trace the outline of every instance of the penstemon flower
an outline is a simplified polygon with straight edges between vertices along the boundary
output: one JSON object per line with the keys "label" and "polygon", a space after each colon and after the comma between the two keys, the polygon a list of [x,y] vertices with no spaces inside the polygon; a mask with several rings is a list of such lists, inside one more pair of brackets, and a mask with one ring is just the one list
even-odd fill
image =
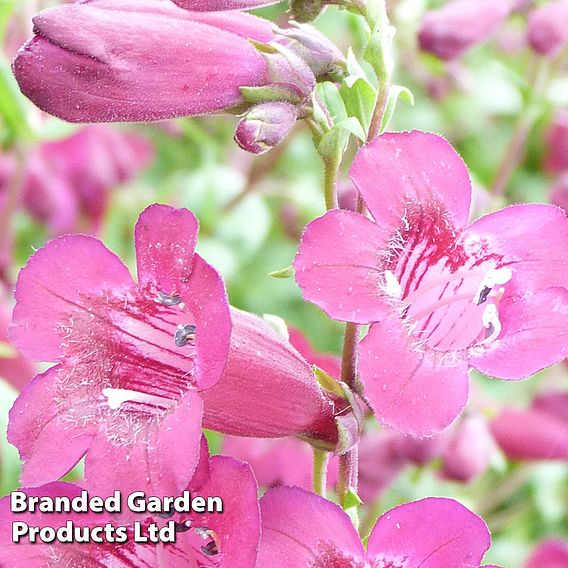
{"label": "penstemon flower", "polygon": [[507,457],[514,460],[568,460],[568,391],[552,391],[537,395],[528,409],[506,408],[491,422],[491,430],[500,447]]}
{"label": "penstemon flower", "polygon": [[513,0],[500,0],[496,2],[492,0],[455,0],[446,4],[442,8],[427,13],[424,18],[419,31],[418,38],[421,49],[431,53],[445,60],[452,60],[459,57],[474,46],[488,39],[508,16],[514,7]]}
{"label": "penstemon flower", "polygon": [[305,298],[317,304],[334,319],[372,325],[359,347],[360,373],[369,400],[380,422],[412,435],[427,436],[448,426],[464,407],[468,394],[468,365],[486,374],[509,380],[522,379],[566,357],[568,348],[565,338],[568,326],[568,261],[565,251],[568,244],[568,220],[562,211],[550,205],[516,205],[483,217],[467,227],[472,188],[464,162],[444,139],[436,135],[416,131],[385,134],[359,152],[350,173],[374,219],[347,211],[332,210],[307,226],[295,262],[296,278]]}
{"label": "penstemon flower", "polygon": [[[145,568],[163,566],[185,566],[207,568],[250,568],[255,565],[260,535],[260,521],[256,482],[248,465],[222,455],[209,458],[205,449],[205,455],[195,477],[187,487],[192,497],[219,496],[223,501],[223,513],[198,514],[194,512],[187,514],[175,514],[167,518],[140,515],[136,520],[142,525],[141,532],[145,533],[150,522],[165,527],[167,522],[175,521],[176,543],[134,543],[133,518],[118,519],[110,513],[95,514],[91,513],[10,513],[8,496],[0,500],[0,564],[5,568],[31,568],[39,566],[50,567],[60,565],[78,568],[97,566],[119,568]],[[18,544],[12,543],[12,522],[26,522],[31,526],[61,528],[71,522],[79,534],[107,524],[114,528],[113,539],[117,536],[116,528],[125,527],[127,542],[110,542],[102,535],[103,543],[85,541],[77,543],[30,543],[24,539]],[[81,494],[81,487],[64,483],[53,483],[36,488],[22,490],[29,496],[74,498]],[[123,498],[123,508],[127,507]]]}
{"label": "penstemon flower", "polygon": [[144,490],[157,495],[175,494],[187,484],[198,461],[203,403],[198,391],[213,386],[223,374],[228,354],[232,322],[223,282],[215,270],[194,252],[197,236],[197,221],[190,211],[155,205],[143,211],[136,227],[138,283],[134,282],[126,266],[98,240],[84,236],[64,236],[49,243],[31,258],[18,279],[11,338],[30,359],[58,362],[46,372],[36,377],[23,391],[10,413],[9,440],[18,447],[24,463],[22,484],[32,486],[59,479],[86,454],[86,479],[91,489],[110,494],[117,486],[125,491]]}
{"label": "penstemon flower", "polygon": [[85,126],[69,137],[39,145],[28,159],[23,186],[23,198],[25,206],[34,218],[45,223],[55,235],[72,232],[87,221],[88,228],[96,231],[102,223],[108,204],[111,190],[122,183],[128,182],[150,163],[153,157],[153,148],[147,139],[134,133],[118,131],[103,125]]}
{"label": "penstemon flower", "polygon": [[33,256],[19,275],[11,337],[29,358],[59,363],[27,385],[10,413],[9,440],[17,446],[24,461],[22,484],[32,486],[59,479],[86,454],[86,484],[103,495],[118,487],[124,491],[145,490],[157,495],[175,494],[186,485],[198,461],[201,425],[235,435],[277,437],[300,435],[336,444],[335,404],[323,395],[307,362],[261,318],[229,308],[223,283],[216,271],[194,252],[197,236],[197,221],[190,211],[155,204],[142,212],[135,231],[139,283],[134,282],[124,264],[97,239],[84,236],[65,236],[51,242]]}
{"label": "penstemon flower", "polygon": [[348,516],[335,504],[298,488],[282,487],[268,491],[261,500],[262,534],[258,566],[276,568],[414,568],[462,568],[479,567],[483,557],[490,545],[490,534],[483,520],[453,499],[429,498],[402,505],[383,514],[374,526],[365,549]]}
{"label": "penstemon flower", "polygon": [[13,65],[14,73],[24,94],[43,110],[66,120],[76,122],[151,121],[187,115],[199,115],[233,107],[243,102],[239,87],[263,85],[268,81],[268,69],[264,59],[249,42],[249,38],[264,42],[274,38],[270,22],[244,13],[212,13],[190,12],[177,7],[168,0],[90,0],[86,2],[59,6],[42,12],[34,18],[35,37],[21,49]]}
{"label": "penstemon flower", "polygon": [[541,542],[531,555],[524,565],[524,568],[563,568],[568,565],[568,541],[557,538],[558,539],[551,538]]}
{"label": "penstemon flower", "polygon": [[543,56],[554,57],[560,54],[568,43],[568,30],[565,24],[568,17],[568,0],[554,0],[536,8],[529,15],[527,30],[527,34],[528,42],[535,52]]}

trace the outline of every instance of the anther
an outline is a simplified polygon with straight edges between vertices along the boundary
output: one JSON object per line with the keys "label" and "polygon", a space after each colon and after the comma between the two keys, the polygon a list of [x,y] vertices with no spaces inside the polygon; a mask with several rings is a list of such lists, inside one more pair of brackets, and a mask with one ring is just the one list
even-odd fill
{"label": "anther", "polygon": [[156,301],[161,304],[167,306],[177,306],[182,302],[182,298],[176,293],[169,295],[159,291],[157,295]]}
{"label": "anther", "polygon": [[220,552],[219,547],[218,538],[215,532],[209,529],[199,527],[194,530],[198,536],[204,540],[210,540],[206,545],[200,547],[201,551],[205,556],[212,557],[218,555]]}
{"label": "anther", "polygon": [[184,347],[189,342],[195,340],[196,326],[189,324],[185,325],[179,325],[175,333],[174,339],[176,346],[180,347]]}
{"label": "anther", "polygon": [[479,305],[485,302],[494,287],[498,285],[502,285],[508,283],[512,277],[512,271],[506,267],[492,270],[487,273],[479,285],[477,292],[473,299],[473,303]]}
{"label": "anther", "polygon": [[176,534],[177,533],[183,533],[189,531],[191,528],[191,520],[188,520],[181,523],[176,522],[174,526]]}
{"label": "anther", "polygon": [[116,410],[120,408],[122,404],[129,401],[137,403],[149,404],[155,406],[160,406],[168,408],[175,404],[171,399],[127,389],[104,388],[101,393],[107,398],[109,408],[112,410]]}

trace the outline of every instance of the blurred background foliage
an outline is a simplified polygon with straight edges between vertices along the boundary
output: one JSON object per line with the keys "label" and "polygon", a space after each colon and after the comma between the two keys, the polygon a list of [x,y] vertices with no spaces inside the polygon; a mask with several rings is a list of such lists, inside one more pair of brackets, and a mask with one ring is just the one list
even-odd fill
{"label": "blurred background foliage", "polygon": [[[151,141],[156,152],[151,165],[132,180],[114,187],[97,236],[133,267],[133,226],[141,210],[150,203],[162,202],[193,209],[201,223],[198,251],[224,275],[232,305],[254,312],[276,314],[304,332],[318,351],[339,353],[344,327],[330,320],[317,308],[304,302],[293,279],[274,279],[267,275],[290,265],[304,224],[325,211],[321,187],[322,169],[308,130],[300,122],[283,144],[264,156],[254,157],[237,148],[232,140],[236,118],[214,116],[147,125],[112,125],[110,129],[134,131]],[[494,207],[484,189],[491,185],[519,117],[526,113],[532,87],[529,70],[535,57],[522,41],[527,18],[521,13],[511,18],[491,41],[472,50],[459,61],[448,64],[417,50],[416,32],[425,11],[442,3],[424,0],[391,1],[390,16],[397,30],[395,82],[409,87],[416,97],[414,107],[402,101],[389,128],[395,130],[418,128],[444,134],[464,157],[476,186],[475,215]],[[507,461],[501,454],[486,473],[469,485],[439,479],[437,462],[407,469],[381,498],[379,512],[401,502],[429,495],[451,495],[484,517],[493,532],[493,546],[485,562],[517,567],[540,539],[552,535],[568,538],[568,465],[563,461],[527,463]],[[19,93],[8,64],[14,53],[14,35],[24,40],[31,32],[30,19],[35,3],[22,0],[0,0],[0,34],[5,51],[0,60],[0,141],[5,155],[15,153],[24,169],[30,150],[46,141],[64,138],[80,128],[43,115]],[[568,106],[568,76],[565,59],[539,104],[538,117],[530,137],[525,159],[512,178],[505,202],[548,202],[552,179],[543,167],[546,131],[557,108]],[[508,383],[472,376],[473,405],[478,403],[489,416],[503,405],[527,405],[536,391],[549,387],[567,389],[568,372],[559,365],[530,380]],[[34,219],[24,208],[14,207],[1,217],[3,238],[12,234],[14,242],[4,279],[3,310],[12,306],[11,292],[18,272],[32,252],[53,236],[45,224]],[[331,8],[315,24],[345,51],[349,45],[359,54],[364,38],[359,18]],[[17,486],[18,456],[2,434],[0,438],[0,487],[3,494]],[[0,384],[0,428],[5,431],[8,411],[17,391],[4,380]],[[275,21],[285,21],[285,6],[277,5],[257,12]],[[9,180],[0,186],[1,206],[6,207],[8,193],[19,191]],[[347,171],[341,183],[349,191]],[[219,439],[211,436],[213,447],[219,448]]]}

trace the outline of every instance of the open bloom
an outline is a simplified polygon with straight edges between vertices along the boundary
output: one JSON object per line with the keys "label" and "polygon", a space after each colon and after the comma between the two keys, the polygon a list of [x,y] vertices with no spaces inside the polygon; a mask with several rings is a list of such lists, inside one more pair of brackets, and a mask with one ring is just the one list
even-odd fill
{"label": "open bloom", "polygon": [[492,421],[491,426],[492,433],[502,450],[510,459],[525,460],[568,460],[568,392],[562,391],[550,391],[536,396],[531,405],[528,409],[506,408]]}
{"label": "open bloom", "polygon": [[418,36],[421,49],[434,54],[445,60],[451,60],[458,57],[475,45],[487,40],[510,13],[514,6],[510,0],[455,0],[446,4],[442,8],[427,13],[421,25]]}
{"label": "open bloom", "polygon": [[261,500],[262,534],[258,566],[276,568],[363,568],[367,567],[388,568],[462,568],[479,567],[483,556],[490,545],[490,534],[483,520],[454,500],[439,498],[430,498],[402,505],[387,512],[379,518],[369,537],[366,551],[349,517],[336,504],[298,488],[282,487],[268,491]]}
{"label": "open bloom", "polygon": [[198,461],[203,403],[198,391],[213,386],[220,378],[226,365],[231,331],[231,320],[223,282],[217,272],[194,252],[197,235],[197,221],[190,211],[155,204],[143,212],[136,226],[138,283],[134,282],[126,266],[97,239],[81,235],[59,237],[34,254],[18,278],[11,338],[29,359],[58,362],[46,372],[36,377],[24,390],[11,410],[8,436],[24,460],[22,484],[34,486],[60,478],[86,454],[86,476],[89,488],[107,495],[119,487],[127,493],[140,489],[156,495],[177,494],[188,482]]}
{"label": "open bloom", "polygon": [[307,226],[294,263],[297,281],[305,298],[320,306],[334,319],[372,325],[359,347],[360,373],[369,400],[380,422],[414,435],[428,436],[450,424],[468,401],[468,365],[489,375],[512,380],[526,377],[568,356],[568,292],[564,287],[568,281],[568,220],[561,210],[551,205],[515,205],[484,217],[466,227],[471,199],[471,184],[464,162],[442,137],[415,131],[385,134],[359,152],[350,173],[374,219],[348,211],[332,210]]}
{"label": "open bloom", "polygon": [[[99,566],[118,568],[148,568],[162,566],[181,566],[211,568],[249,568],[255,565],[260,533],[260,521],[256,483],[248,465],[223,456],[209,458],[206,454],[207,463],[200,467],[195,477],[187,487],[193,497],[219,496],[223,502],[223,513],[187,514],[176,514],[167,519],[142,515],[137,520],[141,525],[141,532],[146,536],[148,524],[155,523],[161,527],[175,522],[176,542],[162,544],[133,542],[133,523],[129,520],[118,520],[108,513],[97,514],[91,513],[10,513],[9,496],[0,500],[0,564],[5,568],[17,568],[54,567],[59,565],[76,567]],[[71,522],[82,541],[76,543],[70,542],[32,543],[24,536],[18,544],[12,542],[12,522],[24,522],[32,526],[59,529],[67,526]],[[23,489],[28,496],[73,498],[80,495],[81,487],[63,483],[53,483],[34,489]],[[108,525],[113,529],[107,529],[113,539],[117,537],[116,527],[124,527],[127,542],[112,542],[104,532],[98,531],[97,538],[102,539],[101,543],[84,540],[83,534],[92,534],[94,529]],[[124,498],[122,508],[127,508]]]}
{"label": "open bloom", "polygon": [[187,115],[197,115],[226,109],[242,102],[240,86],[262,86],[267,80],[267,64],[248,40],[271,41],[273,34],[270,22],[239,12],[200,13],[180,9],[168,0],[91,0],[86,2],[62,5],[42,12],[34,18],[35,37],[21,49],[13,65],[14,72],[23,93],[44,111],[72,122],[151,121]]}

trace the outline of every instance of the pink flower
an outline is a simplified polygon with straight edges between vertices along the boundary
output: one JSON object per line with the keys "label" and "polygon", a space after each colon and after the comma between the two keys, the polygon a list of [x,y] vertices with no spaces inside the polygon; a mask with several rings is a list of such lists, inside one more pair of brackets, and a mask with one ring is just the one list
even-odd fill
{"label": "pink flower", "polygon": [[412,435],[428,436],[448,426],[465,406],[468,395],[468,365],[488,375],[514,380],[526,377],[568,356],[568,345],[564,338],[568,325],[568,260],[565,253],[568,242],[568,220],[561,210],[549,205],[516,205],[483,217],[467,227],[472,188],[464,162],[444,139],[430,133],[414,132],[385,134],[359,152],[350,173],[374,219],[348,211],[332,210],[307,226],[294,263],[298,283],[306,299],[322,307],[332,319],[372,325],[359,347],[360,373],[369,400],[380,422]]}
{"label": "pink flower", "polygon": [[316,366],[324,371],[334,378],[339,379],[341,372],[341,359],[337,355],[320,353],[314,350],[312,346],[308,340],[299,329],[293,327],[289,327],[289,338],[290,342],[309,363]]}
{"label": "pink flower", "polygon": [[283,488],[269,490],[261,500],[262,533],[258,566],[276,568],[362,568],[367,566],[391,568],[413,567],[430,568],[450,567],[454,568],[479,567],[483,556],[490,545],[490,534],[483,520],[454,500],[439,498],[429,498],[396,507],[381,516],[370,534],[366,551],[349,518],[336,504],[298,488]]}
{"label": "pink flower", "polygon": [[8,438],[19,450],[24,462],[22,484],[36,486],[63,476],[86,454],[86,478],[89,488],[106,495],[119,488],[128,493],[139,489],[155,495],[177,494],[189,481],[198,461],[203,405],[199,392],[214,385],[221,377],[227,361],[232,323],[223,283],[216,271],[194,252],[198,227],[196,218],[188,211],[155,204],[142,212],[135,231],[139,283],[135,283],[125,265],[98,240],[85,236],[65,236],[52,241],[32,256],[18,278],[11,338],[29,359],[58,362],[26,387],[11,410]]}
{"label": "pink flower", "polygon": [[512,408],[505,408],[499,416],[492,421],[491,426],[492,433],[502,450],[510,459],[523,460],[568,460],[568,392],[562,391],[553,391],[548,393],[539,395],[534,399],[530,408],[523,410]]}
{"label": "pink flower", "polygon": [[545,167],[552,172],[562,172],[568,170],[568,109],[564,109],[557,112],[546,135],[546,148]]}
{"label": "pink flower", "polygon": [[37,371],[34,364],[25,358],[19,350],[10,343],[8,336],[8,329],[10,322],[10,312],[4,304],[0,304],[0,341],[3,352],[0,356],[0,378],[7,380],[16,389],[21,390],[28,381],[33,378]]}
{"label": "pink flower", "polygon": [[561,53],[568,43],[568,27],[565,25],[568,20],[568,0],[556,0],[551,2],[547,3],[531,12],[529,16],[527,32],[529,45],[539,54],[545,56],[554,57]]}
{"label": "pink flower", "polygon": [[[313,486],[313,451],[307,443],[291,438],[281,439],[240,438],[234,437],[226,437],[223,442],[223,453],[237,458],[249,464],[252,469],[259,486],[269,488],[284,485],[295,486],[310,490]],[[328,474],[327,483],[330,488],[336,484],[338,476],[337,460],[330,460],[328,467]]]}
{"label": "pink flower", "polygon": [[568,541],[557,539],[549,539],[543,541],[532,554],[524,566],[524,568],[566,568],[568,565]]}
{"label": "pink flower", "polygon": [[550,202],[554,205],[560,208],[568,215],[568,169],[556,182],[553,187],[550,194]]}
{"label": "pink flower", "polygon": [[152,121],[181,116],[204,114],[232,107],[242,102],[240,87],[266,84],[268,71],[265,60],[247,40],[271,41],[273,34],[270,22],[239,12],[199,13],[182,10],[168,0],[91,0],[86,2],[64,5],[44,11],[34,18],[35,37],[21,49],[13,65],[14,72],[23,93],[44,111],[73,122]]}
{"label": "pink flower", "polygon": [[465,417],[452,434],[442,455],[442,475],[445,479],[449,479],[465,483],[469,483],[477,478],[487,470],[496,451],[496,444],[493,438],[486,420],[480,415],[472,414]]}
{"label": "pink flower", "polygon": [[231,315],[233,326],[229,356],[224,374],[214,386],[200,393],[204,404],[203,427],[234,436],[273,438],[296,436],[322,441],[333,449],[338,440],[335,418],[343,409],[342,401],[333,400],[322,392],[307,361],[262,319],[257,316],[232,308]]}
{"label": "pink flower", "polygon": [[385,492],[409,464],[409,460],[399,452],[399,443],[402,436],[396,432],[388,431],[367,431],[362,435],[359,448],[359,479],[358,494],[366,504],[371,504]]}
{"label": "pink flower", "polygon": [[427,13],[424,17],[418,36],[421,49],[431,53],[445,60],[451,60],[460,56],[475,45],[487,40],[507,17],[513,9],[513,4],[508,0],[456,0],[446,3],[442,8]]}
{"label": "pink flower", "polygon": [[91,229],[96,230],[101,223],[108,204],[111,189],[129,181],[148,165],[153,157],[153,149],[148,140],[137,134],[119,131],[106,126],[97,125],[85,127],[65,139],[41,144],[28,160],[23,191],[25,205],[35,218],[48,224],[54,234],[75,231],[86,220]]}
{"label": "pink flower", "polygon": [[[109,513],[55,513],[51,514],[31,513],[10,513],[8,496],[0,500],[0,563],[5,568],[31,568],[61,564],[65,566],[107,566],[117,567],[192,566],[227,568],[249,568],[255,565],[260,533],[260,521],[256,483],[248,465],[223,456],[215,456],[187,487],[192,497],[201,496],[205,497],[218,496],[223,500],[223,513],[175,515],[167,519],[156,517],[139,517],[145,531],[151,522],[163,527],[169,522],[176,522],[177,535],[175,544],[136,544],[133,539],[133,525],[131,521],[119,521]],[[124,543],[109,542],[102,532],[103,543],[88,542],[78,543],[30,543],[24,538],[18,545],[12,542],[12,523],[20,521],[32,526],[62,528],[70,521],[77,527],[92,529],[106,525],[126,527],[128,540]],[[82,487],[63,483],[53,483],[34,489],[23,489],[28,496],[73,497],[80,495]]]}

